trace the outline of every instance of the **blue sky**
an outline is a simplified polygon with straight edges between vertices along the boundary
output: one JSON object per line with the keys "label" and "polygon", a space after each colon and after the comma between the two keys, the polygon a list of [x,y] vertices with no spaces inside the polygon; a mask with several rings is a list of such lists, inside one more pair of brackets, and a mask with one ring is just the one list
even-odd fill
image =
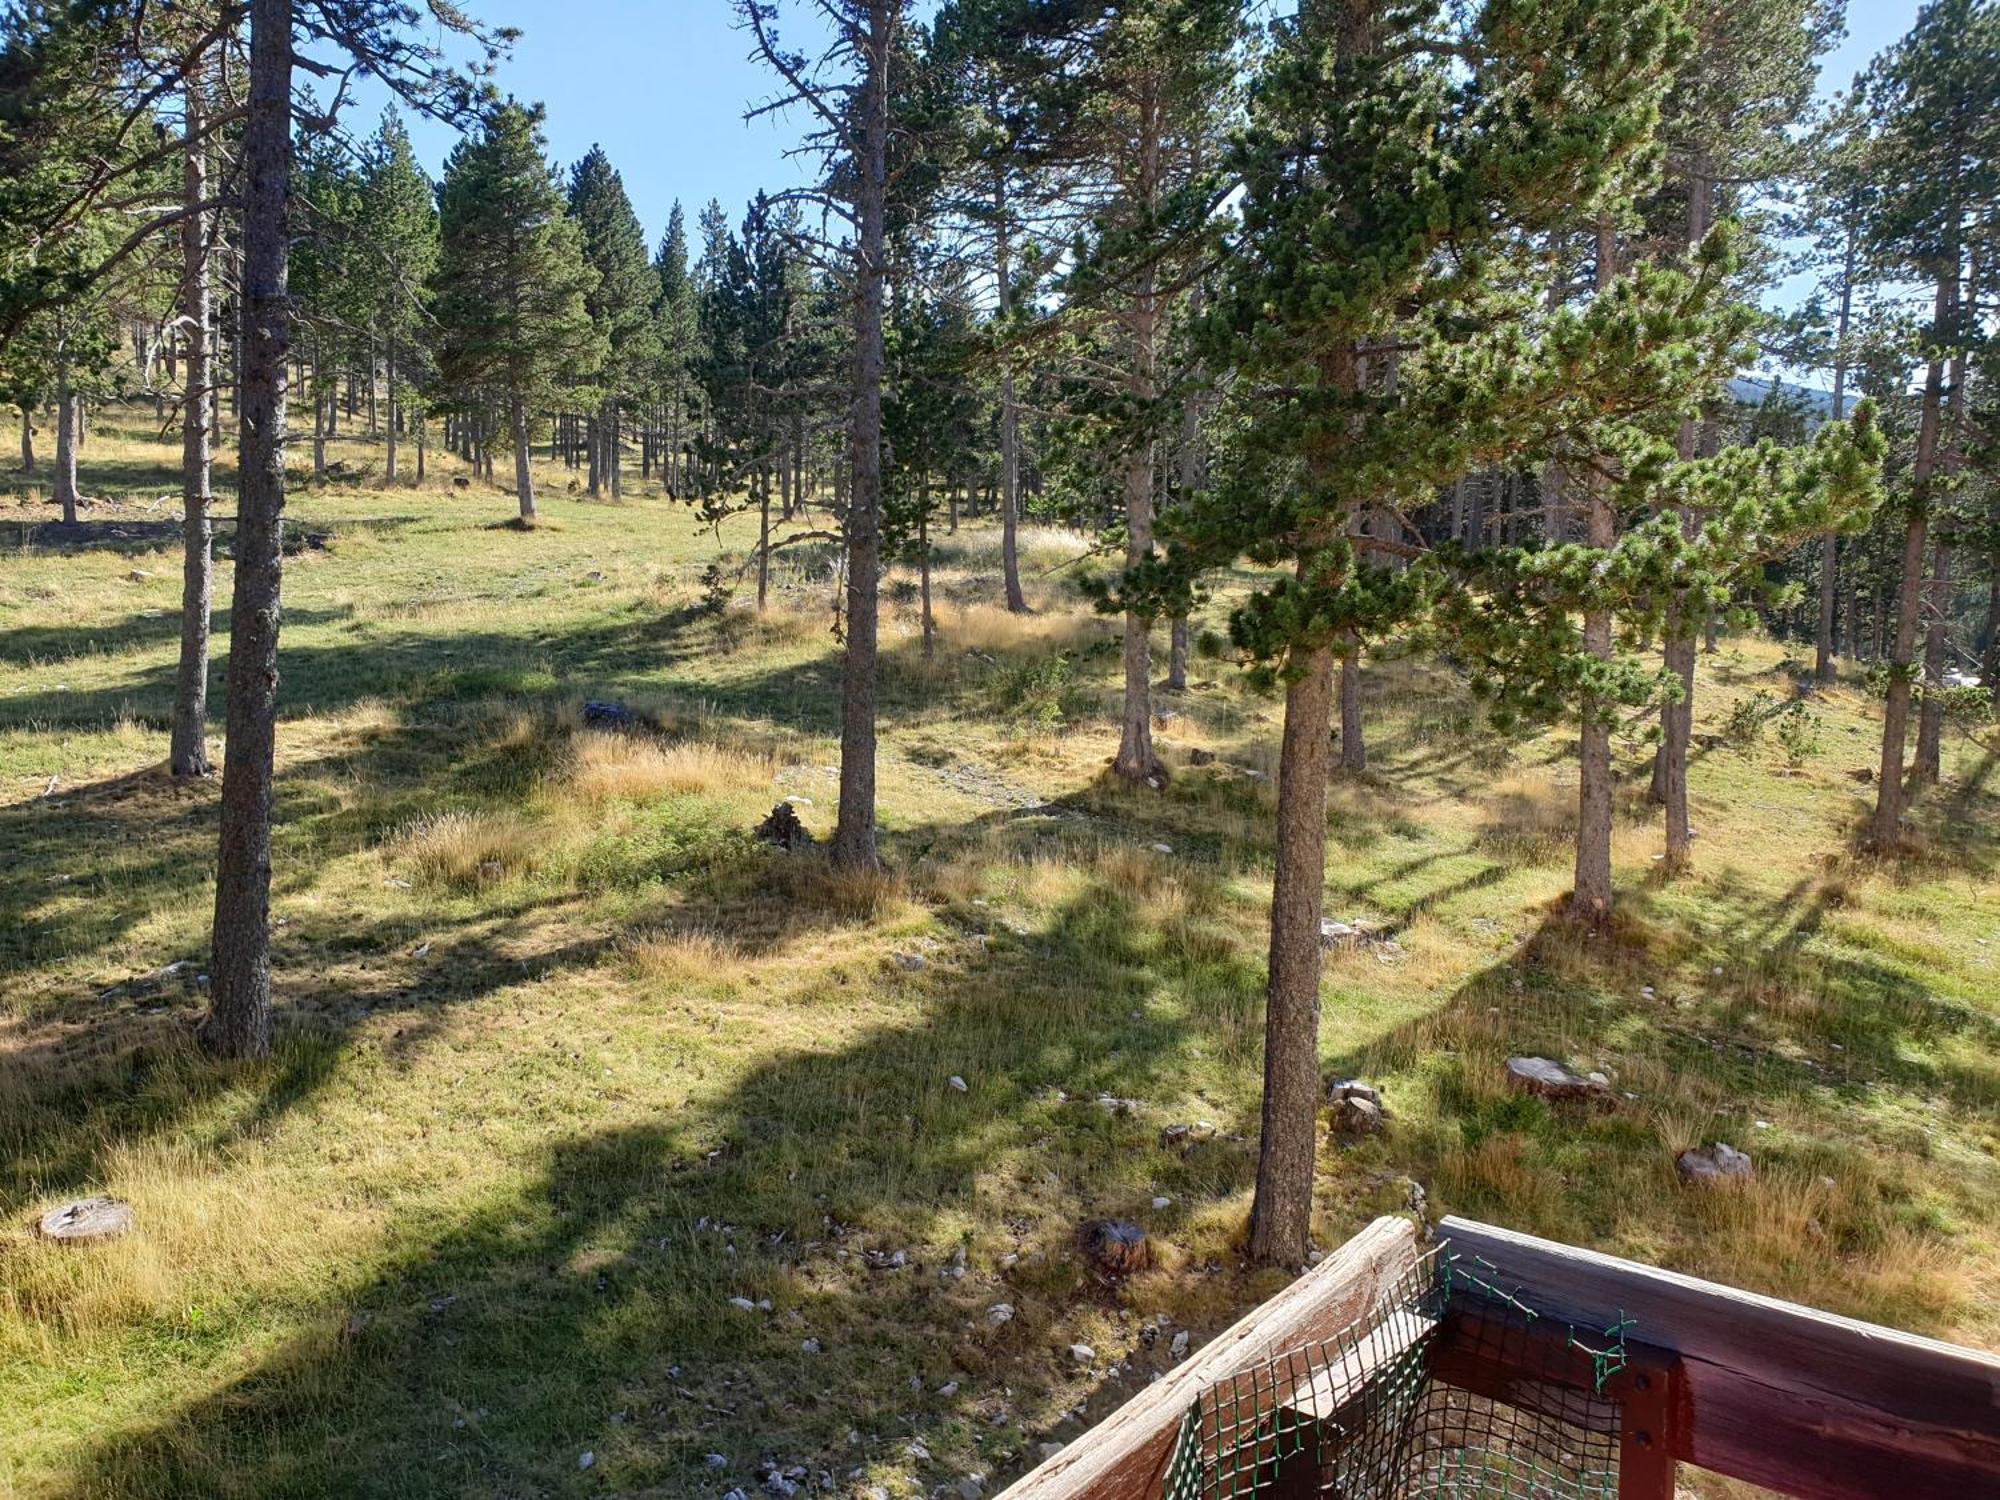
{"label": "blue sky", "polygon": [[[784,158],[804,127],[796,117],[744,121],[746,105],[771,97],[773,78],[749,59],[750,40],[735,28],[735,7],[727,0],[469,0],[468,8],[487,23],[516,27],[524,34],[497,77],[503,91],[547,105],[547,136],[555,159],[566,166],[600,143],[622,175],[650,240],[656,243],[676,198],[686,206],[690,228],[703,203],[718,197],[734,222],[755,190],[798,182],[803,168]],[[1826,63],[1821,83],[1826,90],[1845,86],[1860,67],[1909,28],[1919,0],[1850,0],[1847,39]],[[452,132],[429,122],[411,122],[420,155],[435,174],[451,144]],[[358,134],[371,129],[381,95],[368,96],[347,123]],[[781,17],[807,10],[801,0],[781,0]]]}

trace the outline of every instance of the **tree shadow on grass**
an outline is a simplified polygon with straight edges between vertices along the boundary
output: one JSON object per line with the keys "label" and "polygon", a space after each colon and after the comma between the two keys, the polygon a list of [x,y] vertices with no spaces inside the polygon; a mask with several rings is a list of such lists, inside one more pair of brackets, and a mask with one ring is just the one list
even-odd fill
{"label": "tree shadow on grass", "polygon": [[[1022,1463],[1075,1402],[1074,1363],[1056,1344],[1058,1317],[1092,1291],[1069,1237],[1088,1215],[1138,1212],[1162,1180],[1181,1191],[1231,1191],[1248,1178],[1248,1151],[1222,1138],[1186,1156],[1163,1145],[1154,1110],[1100,1107],[1095,1089],[1171,1094],[1185,1085],[1187,1031],[1165,1018],[1134,1028],[1125,1010],[1164,958],[1137,936],[1145,921],[1134,900],[1096,888],[1053,914],[1046,925],[904,979],[909,1013],[824,1043],[779,1048],[711,1096],[540,1146],[520,1185],[444,1225],[404,1224],[350,1292],[313,1303],[274,1354],[146,1429],[102,1435],[71,1469],[73,1496],[220,1495],[705,1494],[744,1484],[763,1458],[803,1466],[810,1491],[842,1491],[893,1472],[929,1485],[965,1472]],[[1130,1328],[1131,1384],[1110,1388],[1122,1348],[1101,1351],[1106,1401],[1131,1392],[1155,1359]],[[803,1016],[841,1006],[843,983],[830,973],[791,1003]],[[1012,1220],[996,1213],[994,1174],[1034,1181],[1007,1194]],[[996,1327],[984,1310],[1004,1299],[1017,1315]],[[954,1245],[968,1249],[965,1274],[952,1275]]]}

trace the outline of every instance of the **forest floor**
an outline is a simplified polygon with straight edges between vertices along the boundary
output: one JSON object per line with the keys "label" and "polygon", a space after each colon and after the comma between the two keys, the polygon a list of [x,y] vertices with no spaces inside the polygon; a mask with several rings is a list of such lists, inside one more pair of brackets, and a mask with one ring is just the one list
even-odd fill
{"label": "forest floor", "polygon": [[[996,610],[997,535],[983,522],[942,540],[938,655],[922,660],[910,578],[886,589],[880,800],[889,874],[857,880],[753,842],[749,829],[786,795],[819,836],[833,820],[837,673],[827,551],[790,554],[767,616],[702,608],[714,539],[657,494],[589,504],[545,470],[545,526],[511,529],[512,499],[438,462],[426,489],[382,487],[378,448],[337,443],[354,476],[294,491],[283,644],[274,904],[278,1047],[267,1066],[216,1066],[190,1046],[209,916],[217,787],[175,787],[162,766],[177,643],[176,449],[106,421],[85,452],[86,527],[68,538],[11,465],[0,489],[0,1496],[717,1496],[777,1469],[808,1491],[918,1493],[976,1474],[992,1489],[1144,1383],[1184,1328],[1197,1344],[1282,1283],[1239,1260],[1254,1161],[1278,703],[1202,658],[1159,738],[1175,774],[1162,792],[1112,787],[1117,647],[1072,585],[1083,542],[1030,533],[1031,618]],[[1574,732],[1497,736],[1442,666],[1391,661],[1370,672],[1371,771],[1337,785],[1330,820],[1328,915],[1383,927],[1327,963],[1325,1071],[1378,1082],[1394,1115],[1386,1135],[1321,1149],[1316,1242],[1329,1247],[1381,1212],[1460,1212],[1984,1347],[2000,1346],[2000,746],[1954,734],[1944,782],[1917,803],[1917,851],[1888,865],[1851,852],[1875,753],[1873,703],[1852,686],[1819,693],[1778,740],[1796,669],[1771,642],[1730,638],[1700,665],[1693,872],[1661,881],[1639,732],[1620,738],[1619,918],[1587,940],[1552,916],[1569,875]],[[1524,1052],[1608,1072],[1617,1107],[1573,1116],[1507,1092],[1503,1063]],[[26,1225],[53,1202],[103,1190],[136,1205],[138,1233],[87,1252],[38,1243]],[[1112,1214],[1150,1231],[1154,1268],[1110,1286],[1075,1251],[1079,1225]],[[1754,1155],[1755,1183],[1720,1193],[1677,1184],[1675,1150],[1719,1138]],[[621,701],[659,726],[635,735],[584,729],[585,701]],[[216,593],[219,717],[227,568]]]}

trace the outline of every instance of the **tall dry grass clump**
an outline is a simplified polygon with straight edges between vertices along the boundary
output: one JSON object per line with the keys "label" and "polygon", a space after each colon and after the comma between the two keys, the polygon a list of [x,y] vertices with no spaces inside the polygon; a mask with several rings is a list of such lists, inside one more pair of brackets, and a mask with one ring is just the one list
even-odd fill
{"label": "tall dry grass clump", "polygon": [[590,801],[643,801],[669,795],[725,796],[768,787],[778,772],[777,762],[769,755],[699,739],[670,744],[638,735],[584,733],[576,741],[564,782],[575,795]]}

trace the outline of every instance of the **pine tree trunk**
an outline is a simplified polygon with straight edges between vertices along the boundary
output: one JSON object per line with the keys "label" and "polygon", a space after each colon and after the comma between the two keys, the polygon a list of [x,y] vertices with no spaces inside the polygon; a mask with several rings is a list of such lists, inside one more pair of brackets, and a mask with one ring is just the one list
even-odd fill
{"label": "pine tree trunk", "polygon": [[1359,645],[1350,634],[1339,658],[1340,767],[1344,772],[1358,773],[1367,769],[1363,719],[1362,674]]}
{"label": "pine tree trunk", "polygon": [[847,578],[841,694],[841,756],[837,823],[831,858],[838,869],[873,869],[879,865],[876,831],[876,720],[878,687],[882,397],[884,361],[883,316],[890,83],[889,72],[898,7],[894,0],[868,0],[866,31],[859,54],[866,75],[857,99],[856,229],[852,283],[854,338],[849,428],[849,484],[844,521]]}
{"label": "pine tree trunk", "polygon": [[622,416],[619,403],[614,400],[606,403],[604,413],[604,428],[606,484],[610,497],[615,500],[622,498],[621,448]]}
{"label": "pine tree trunk", "polygon": [[[1124,618],[1124,696],[1120,744],[1112,768],[1117,775],[1131,782],[1155,782],[1163,772],[1152,742],[1151,664],[1151,618],[1128,611]],[[1132,339],[1126,387],[1136,410],[1148,411],[1156,393],[1156,342],[1160,317],[1155,270],[1149,265],[1139,276],[1127,317]],[[1149,432],[1132,440],[1127,451],[1124,481],[1127,568],[1138,567],[1151,553],[1154,518],[1156,444]],[[1159,191],[1161,150],[1159,101],[1148,94],[1142,106],[1135,193],[1143,212],[1152,213]]]}
{"label": "pine tree trunk", "polygon": [[1944,683],[1951,612],[1953,551],[1950,542],[1941,538],[1934,544],[1928,615],[1923,656],[1925,691],[1919,707],[1919,723],[1911,774],[1914,782],[1933,785],[1940,781]]}
{"label": "pine tree trunk", "polygon": [[206,777],[212,770],[206,747],[207,690],[212,583],[212,525],[210,403],[210,341],[211,303],[208,236],[206,144],[203,140],[203,70],[197,61],[186,83],[183,189],[181,318],[186,332],[183,408],[183,589],[180,650],[170,742],[170,771],[177,777]]}
{"label": "pine tree trunk", "polygon": [[420,414],[414,423],[415,429],[417,460],[415,480],[421,486],[426,482],[427,452],[427,419]]}
{"label": "pine tree trunk", "polygon": [[524,522],[533,523],[537,513],[530,466],[529,435],[528,419],[524,397],[517,388],[510,399],[510,412],[515,462],[515,479],[520,519]]}
{"label": "pine tree trunk", "polygon": [[1170,645],[1169,666],[1166,686],[1172,691],[1185,691],[1187,684],[1187,665],[1189,650],[1190,626],[1187,616],[1175,616],[1170,623]]}
{"label": "pine tree trunk", "polygon": [[323,481],[326,476],[326,449],[329,399],[324,374],[324,355],[320,340],[315,338],[312,358],[313,374],[311,385],[314,419],[313,444],[313,472],[315,481]]}
{"label": "pine tree trunk", "polygon": [[[1820,682],[1831,682],[1836,676],[1834,659],[1837,653],[1836,602],[1838,583],[1838,542],[1831,534],[1822,543],[1818,634],[1816,640],[1815,677]],[[1842,288],[1837,319],[1831,414],[1833,422],[1841,422],[1845,416],[1845,388],[1848,362],[1847,345],[1851,316],[1853,287],[1858,251],[1858,234],[1850,218],[1843,257]]]}
{"label": "pine tree trunk", "polygon": [[923,659],[927,664],[933,660],[935,627],[932,605],[931,574],[931,561],[928,540],[929,478],[927,473],[920,481],[920,496],[918,518],[918,540],[920,583],[920,601]]}
{"label": "pine tree trunk", "polygon": [[1333,652],[1313,649],[1288,685],[1278,778],[1277,840],[1268,967],[1263,1098],[1259,1161],[1250,1228],[1249,1254],[1257,1263],[1299,1266],[1309,1252],[1319,1090],[1320,930],[1325,872],[1326,804],[1331,755]]}
{"label": "pine tree trunk", "polygon": [[23,477],[33,477],[38,473],[34,441],[33,413],[30,404],[23,402],[20,407],[21,419],[20,435],[21,471]]}
{"label": "pine tree trunk", "polygon": [[73,526],[78,523],[79,490],[77,460],[78,399],[70,388],[69,367],[67,356],[59,356],[57,364],[57,423],[54,498],[61,508],[63,525]]}
{"label": "pine tree trunk", "polygon": [[394,343],[387,345],[384,357],[387,406],[387,419],[385,465],[385,480],[393,486],[398,480],[399,440],[400,413],[397,394]]}
{"label": "pine tree trunk", "polygon": [[768,590],[770,547],[770,475],[767,467],[759,470],[756,481],[759,501],[759,517],[760,531],[758,548],[757,609],[760,614],[766,609]]}
{"label": "pine tree trunk", "polygon": [[286,372],[289,333],[287,197],[291,155],[292,0],[251,0],[249,103],[242,145],[242,265],[239,296],[242,313],[238,500],[219,849],[211,962],[211,1008],[199,1030],[209,1051],[237,1059],[268,1054],[271,1028],[270,917],[271,832],[282,554]]}
{"label": "pine tree trunk", "polygon": [[1838,653],[1837,618],[1838,574],[1838,539],[1829,535],[1822,539],[1820,558],[1819,598],[1815,640],[1815,678],[1822,683],[1833,681],[1837,674],[1835,660]]}
{"label": "pine tree trunk", "polygon": [[[1568,909],[1572,919],[1598,924],[1610,916],[1613,904],[1611,857],[1613,798],[1611,746],[1611,706],[1587,694],[1580,706],[1579,765],[1579,811],[1574,881]],[[1616,516],[1602,479],[1592,475],[1583,482],[1585,541],[1591,547],[1605,552],[1616,542]],[[1613,654],[1613,623],[1610,609],[1600,606],[1585,610],[1583,624],[1584,650],[1602,662],[1610,662]],[[1610,223],[1601,221],[1597,229],[1596,286],[1601,293],[1615,275],[1615,241]]]}
{"label": "pine tree trunk", "polygon": [[588,466],[586,486],[587,497],[595,499],[600,496],[602,488],[602,445],[598,419],[593,417],[587,421],[585,445]]}
{"label": "pine tree trunk", "polygon": [[[1002,370],[1000,385],[1001,509],[1003,582],[1006,608],[1015,614],[1028,612],[1020,578],[1018,555],[1020,466],[1019,410],[1013,371],[1008,366]],[[993,199],[995,222],[995,267],[999,306],[1003,317],[1010,315],[1014,305],[1007,215],[1005,166],[995,168]]]}

